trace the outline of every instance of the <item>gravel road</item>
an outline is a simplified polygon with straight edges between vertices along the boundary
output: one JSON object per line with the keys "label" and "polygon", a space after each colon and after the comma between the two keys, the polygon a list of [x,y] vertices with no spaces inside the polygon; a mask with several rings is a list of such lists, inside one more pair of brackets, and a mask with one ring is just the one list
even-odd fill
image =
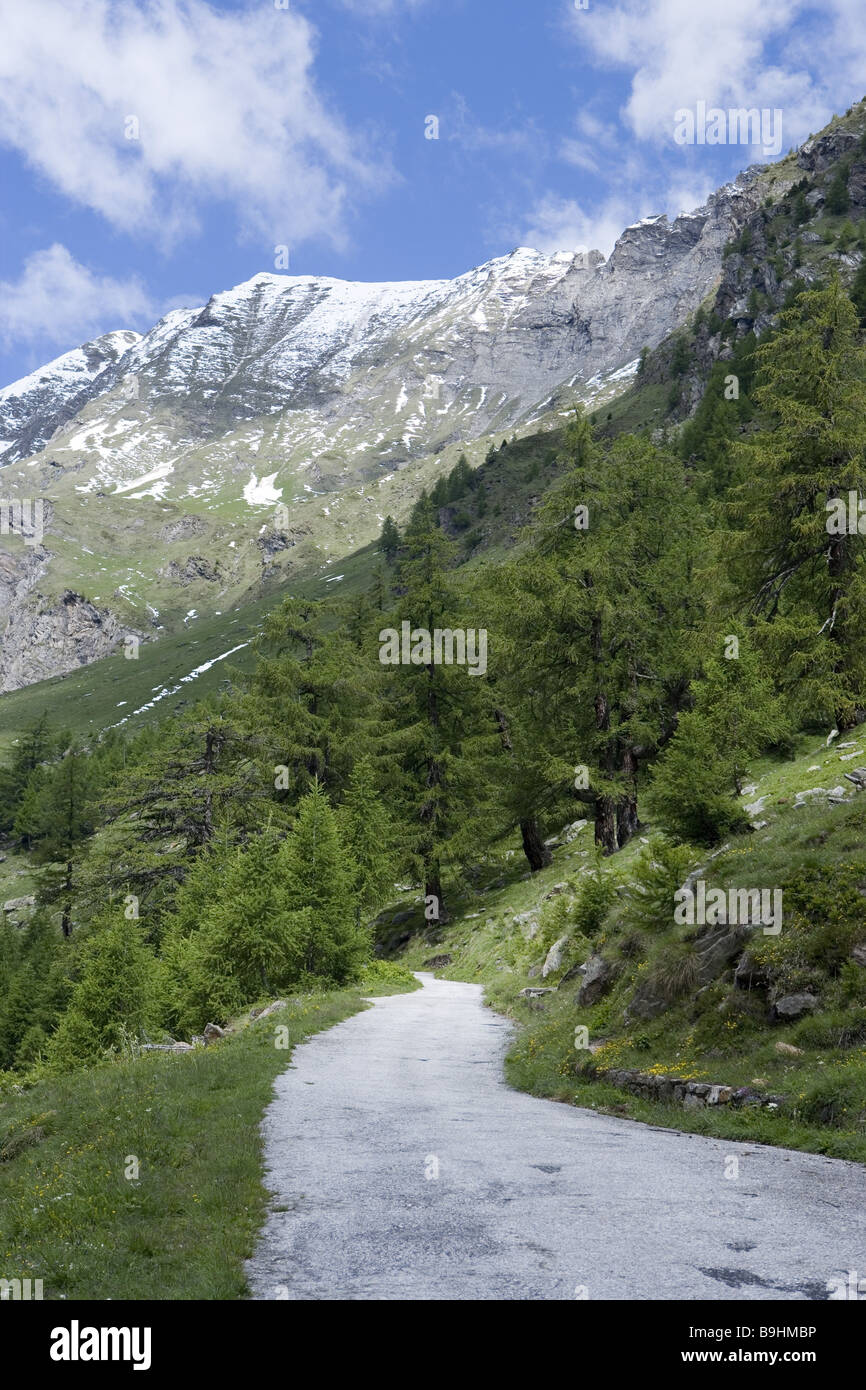
{"label": "gravel road", "polygon": [[[827,1299],[827,1281],[853,1270],[866,1279],[866,1170],[847,1162],[739,1141],[718,1140],[659,1129],[524,1095],[505,1085],[502,1064],[512,1026],[483,1005],[480,987],[422,976],[423,990],[374,1000],[373,1007],[296,1047],[290,1068],[280,1076],[263,1126],[272,1209],[247,1272],[254,1299],[340,1300]],[[738,1157],[739,1177],[725,1177],[731,1155]]]}

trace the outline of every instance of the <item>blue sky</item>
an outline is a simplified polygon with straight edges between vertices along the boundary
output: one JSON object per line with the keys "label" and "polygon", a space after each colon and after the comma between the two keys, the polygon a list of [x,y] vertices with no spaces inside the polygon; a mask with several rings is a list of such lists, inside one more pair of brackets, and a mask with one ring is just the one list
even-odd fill
{"label": "blue sky", "polygon": [[866,23],[861,0],[775,0],[771,7],[744,0],[589,0],[586,8],[569,0],[171,0],[0,0],[0,385],[83,341],[117,327],[147,328],[170,307],[195,303],[275,265],[275,247],[290,247],[290,272],[370,280],[450,277],[523,244],[547,251],[588,245],[608,253],[622,228],[646,214],[690,209],[763,152],[746,144],[682,145],[674,140],[675,112],[697,104],[781,109],[784,154],[866,90]]}

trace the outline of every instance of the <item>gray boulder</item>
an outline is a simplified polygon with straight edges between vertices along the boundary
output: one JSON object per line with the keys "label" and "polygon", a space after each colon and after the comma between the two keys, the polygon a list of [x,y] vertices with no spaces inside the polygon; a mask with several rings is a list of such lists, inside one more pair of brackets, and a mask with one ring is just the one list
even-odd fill
{"label": "gray boulder", "polygon": [[740,952],[747,937],[755,929],[749,925],[733,925],[729,924],[706,928],[699,934],[694,943],[698,961],[699,986],[709,984],[727,967]]}
{"label": "gray boulder", "polygon": [[12,922],[18,922],[23,918],[30,915],[36,909],[36,899],[34,895],[27,895],[7,900],[3,905],[3,911]]}
{"label": "gray boulder", "polygon": [[556,941],[551,947],[544,962],[541,973],[544,979],[551,973],[559,969],[562,965],[564,954],[568,944],[568,936],[563,936]]}
{"label": "gray boulder", "polygon": [[574,822],[567,826],[562,833],[562,837],[566,844],[570,844],[588,823],[587,819],[582,819]]}
{"label": "gray boulder", "polygon": [[785,996],[775,1001],[770,1014],[770,1022],[787,1022],[799,1018],[815,1009],[819,1003],[818,998],[810,993],[804,992]]}
{"label": "gray boulder", "polygon": [[594,954],[588,958],[583,968],[583,982],[577,995],[578,1003],[583,1006],[590,1006],[597,1002],[607,991],[612,984],[615,973],[614,966],[600,955]]}

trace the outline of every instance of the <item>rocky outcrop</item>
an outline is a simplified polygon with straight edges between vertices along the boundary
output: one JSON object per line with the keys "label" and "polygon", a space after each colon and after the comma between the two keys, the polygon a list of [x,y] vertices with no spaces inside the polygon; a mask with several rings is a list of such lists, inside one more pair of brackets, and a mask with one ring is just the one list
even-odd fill
{"label": "rocky outcrop", "polygon": [[79,594],[67,590],[57,601],[49,601],[36,594],[29,594],[26,601],[13,602],[7,613],[7,621],[0,637],[0,692],[11,691],[44,679],[73,670],[108,655],[117,649],[129,634],[143,640],[143,634],[124,626],[109,608],[100,608]]}
{"label": "rocky outcrop", "polygon": [[[703,928],[694,941],[696,989],[707,985],[719,976],[741,954],[745,942],[754,930],[753,925],[723,925]],[[638,987],[625,1012],[626,1019],[636,1018],[650,1021],[666,1010],[672,1001],[665,992],[663,984],[655,974],[650,974]]]}
{"label": "rocky outcrop", "polygon": [[550,974],[560,969],[562,965],[564,955],[568,945],[568,935],[560,938],[550,947],[541,970],[542,978],[546,978]]}
{"label": "rocky outcrop", "polygon": [[24,926],[36,909],[36,899],[34,895],[27,895],[5,901],[1,907],[7,921],[14,926]]}
{"label": "rocky outcrop", "polygon": [[182,562],[172,561],[165,567],[159,571],[160,575],[184,587],[201,580],[211,583],[218,581],[220,577],[219,568],[213,564],[205,557],[190,555]]}
{"label": "rocky outcrop", "polygon": [[583,981],[577,996],[578,1004],[588,1007],[599,1001],[612,985],[616,972],[614,965],[599,955],[595,954],[589,957],[583,968]]}
{"label": "rocky outcrop", "polygon": [[157,531],[157,538],[162,541],[173,543],[183,540],[189,540],[207,532],[209,526],[202,518],[192,515],[184,515],[165,524]]}

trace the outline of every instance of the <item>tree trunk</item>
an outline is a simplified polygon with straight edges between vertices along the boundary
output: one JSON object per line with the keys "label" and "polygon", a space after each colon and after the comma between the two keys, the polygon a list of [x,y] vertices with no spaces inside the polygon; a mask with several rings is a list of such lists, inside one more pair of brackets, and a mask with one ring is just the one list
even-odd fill
{"label": "tree trunk", "polygon": [[537,820],[533,818],[521,821],[520,826],[524,853],[528,861],[531,872],[535,873],[548,866],[552,863],[552,853],[542,840]]}
{"label": "tree trunk", "polygon": [[66,877],[63,889],[63,904],[61,922],[62,933],[64,937],[70,937],[72,927],[71,916],[73,862],[69,860],[66,867]]}
{"label": "tree trunk", "polygon": [[595,803],[595,843],[600,846],[605,855],[612,855],[619,847],[617,827],[617,803],[612,797],[599,796]]}
{"label": "tree trunk", "polygon": [[619,802],[617,808],[617,830],[618,848],[622,848],[633,836],[639,828],[636,797],[630,794]]}
{"label": "tree trunk", "polygon": [[629,747],[623,751],[621,771],[627,781],[628,790],[620,796],[599,796],[595,804],[595,840],[605,855],[611,855],[623,847],[634,835],[640,827],[636,787],[637,757],[633,749]]}
{"label": "tree trunk", "polygon": [[618,842],[620,849],[632,838],[639,828],[637,797],[637,757],[633,748],[629,746],[624,749],[622,760],[622,771],[628,783],[628,790],[619,802],[617,812],[617,826]]}

